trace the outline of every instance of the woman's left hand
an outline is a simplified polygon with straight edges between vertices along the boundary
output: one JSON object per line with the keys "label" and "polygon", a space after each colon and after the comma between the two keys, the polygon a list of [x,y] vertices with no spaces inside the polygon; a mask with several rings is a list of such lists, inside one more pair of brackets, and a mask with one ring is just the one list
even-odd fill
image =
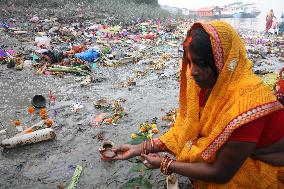
{"label": "woman's left hand", "polygon": [[151,153],[147,155],[145,154],[141,154],[143,160],[143,164],[147,167],[153,169],[158,169],[160,166],[162,159],[159,154],[153,153]]}

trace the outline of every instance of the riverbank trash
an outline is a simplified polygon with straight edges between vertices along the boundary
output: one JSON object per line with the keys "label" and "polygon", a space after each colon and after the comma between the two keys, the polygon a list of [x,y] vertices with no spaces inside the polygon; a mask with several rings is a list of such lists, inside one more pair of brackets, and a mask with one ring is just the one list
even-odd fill
{"label": "riverbank trash", "polygon": [[27,128],[21,132],[15,135],[16,136],[18,136],[29,133],[39,130],[51,127],[51,126],[53,122],[51,119],[44,119],[46,120],[42,120],[36,124],[35,124],[32,126]]}
{"label": "riverbank trash", "polygon": [[31,133],[24,134],[19,136],[15,136],[11,138],[3,140],[0,146],[4,148],[13,148],[24,145],[36,143],[49,140],[54,139],[56,135],[53,129],[49,128],[45,128],[47,129],[38,130]]}
{"label": "riverbank trash", "polygon": [[42,48],[46,48],[50,47],[51,38],[50,38],[46,36],[41,36],[43,37],[39,36],[41,37],[35,37],[35,42],[37,47]]}
{"label": "riverbank trash", "polygon": [[96,51],[92,49],[90,49],[88,50],[80,53],[76,53],[75,56],[75,57],[85,61],[92,62],[93,62],[99,58],[99,53]]}
{"label": "riverbank trash", "polygon": [[166,177],[166,179],[167,189],[179,189],[178,183],[178,179],[176,175],[173,174]]}
{"label": "riverbank trash", "polygon": [[32,100],[31,104],[36,108],[45,108],[46,106],[46,100],[44,96],[40,95],[35,95],[32,99]]}

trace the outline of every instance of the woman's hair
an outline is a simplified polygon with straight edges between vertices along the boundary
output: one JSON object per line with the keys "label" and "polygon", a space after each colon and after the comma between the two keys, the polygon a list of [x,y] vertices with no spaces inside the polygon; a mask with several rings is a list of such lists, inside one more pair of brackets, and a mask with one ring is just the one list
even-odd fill
{"label": "woman's hair", "polygon": [[204,58],[206,63],[207,63],[208,67],[210,67],[217,76],[217,69],[216,69],[214,57],[212,48],[209,34],[201,27],[200,27],[193,30],[189,33],[189,35],[192,39],[188,47],[189,48],[189,52],[192,52],[199,56]]}

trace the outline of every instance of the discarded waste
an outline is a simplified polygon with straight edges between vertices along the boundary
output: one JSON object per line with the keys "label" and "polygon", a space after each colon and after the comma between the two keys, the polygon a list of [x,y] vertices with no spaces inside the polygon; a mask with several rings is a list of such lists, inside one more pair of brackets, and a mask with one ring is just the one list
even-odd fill
{"label": "discarded waste", "polygon": [[34,107],[37,108],[45,108],[46,106],[46,100],[44,96],[40,95],[36,95],[32,98],[32,102],[31,102]]}
{"label": "discarded waste", "polygon": [[54,139],[56,135],[55,134],[54,130],[50,128],[45,128],[47,129],[38,130],[31,133],[24,134],[19,136],[15,136],[11,138],[3,140],[0,146],[2,146],[4,148],[14,148],[18,146],[25,145],[29,144],[36,143],[43,141]]}
{"label": "discarded waste", "polygon": [[87,50],[87,51],[75,54],[75,57],[85,61],[92,62],[96,60],[97,58],[98,60],[99,54],[99,53],[91,49],[89,50]]}
{"label": "discarded waste", "polygon": [[83,169],[84,168],[80,165],[77,165],[71,180],[70,184],[69,184],[67,189],[75,189],[77,184],[79,180],[79,178]]}

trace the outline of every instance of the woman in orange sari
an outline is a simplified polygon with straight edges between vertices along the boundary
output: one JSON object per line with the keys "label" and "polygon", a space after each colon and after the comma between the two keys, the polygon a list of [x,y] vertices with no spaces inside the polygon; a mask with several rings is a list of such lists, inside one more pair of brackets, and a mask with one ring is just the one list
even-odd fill
{"label": "woman in orange sari", "polygon": [[[284,188],[284,114],[283,105],[277,100],[275,96],[252,71],[252,62],[246,58],[246,51],[241,39],[236,31],[227,23],[220,21],[215,21],[208,23],[195,23],[188,32],[183,44],[184,50],[181,73],[179,108],[178,115],[174,127],[157,139],[153,139],[138,145],[132,145],[124,144],[115,150],[117,154],[112,160],[122,160],[141,155],[147,167],[155,169],[160,168],[161,172],[167,175],[174,173],[186,176],[193,180],[195,188]],[[174,155],[176,159],[171,159],[167,156],[161,157],[156,153],[166,151]]]}

